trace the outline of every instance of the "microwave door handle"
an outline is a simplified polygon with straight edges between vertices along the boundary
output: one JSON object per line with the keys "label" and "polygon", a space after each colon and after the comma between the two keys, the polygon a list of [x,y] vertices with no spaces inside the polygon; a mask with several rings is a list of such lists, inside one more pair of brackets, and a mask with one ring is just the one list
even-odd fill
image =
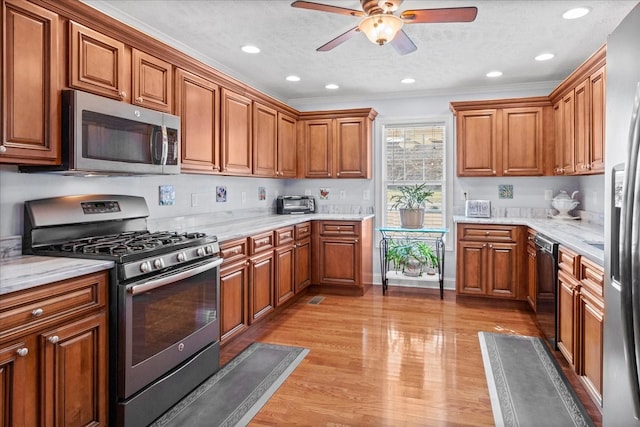
{"label": "microwave door handle", "polygon": [[151,163],[154,165],[161,164],[162,157],[161,156],[159,157],[156,155],[158,146],[157,142],[157,137],[159,132],[157,127],[154,126],[150,136],[150,141],[149,141],[151,156]]}
{"label": "microwave door handle", "polygon": [[167,164],[168,154],[168,136],[167,129],[166,125],[162,125],[161,129],[162,131],[162,151],[161,162],[162,166]]}

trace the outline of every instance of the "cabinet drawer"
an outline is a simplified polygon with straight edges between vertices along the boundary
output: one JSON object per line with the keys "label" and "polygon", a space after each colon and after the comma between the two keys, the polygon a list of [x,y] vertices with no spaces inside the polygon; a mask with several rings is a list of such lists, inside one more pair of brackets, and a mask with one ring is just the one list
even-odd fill
{"label": "cabinet drawer", "polygon": [[101,308],[106,305],[107,273],[103,272],[63,281],[50,285],[45,285],[20,292],[4,295],[0,300],[0,322],[2,329],[0,340],[17,328],[22,332],[50,321],[61,321],[84,312]]}
{"label": "cabinet drawer", "polygon": [[263,252],[273,248],[274,246],[274,232],[266,232],[253,236],[249,237],[250,255]]}
{"label": "cabinet drawer", "polygon": [[337,236],[358,236],[359,232],[358,223],[348,222],[333,222],[322,222],[321,225],[320,232],[322,235]]}
{"label": "cabinet drawer", "polygon": [[558,268],[563,271],[577,278],[581,276],[578,275],[578,265],[580,261],[580,255],[564,247],[560,246],[558,253]]}
{"label": "cabinet drawer", "polygon": [[600,297],[603,298],[604,272],[602,267],[588,259],[581,257],[579,267],[579,276],[584,287],[587,287],[591,292]]}
{"label": "cabinet drawer", "polygon": [[517,242],[517,227],[492,226],[490,225],[480,225],[476,226],[472,225],[463,225],[460,235],[460,240],[479,241],[506,242]]}
{"label": "cabinet drawer", "polygon": [[291,227],[286,227],[275,230],[275,245],[278,246],[295,241],[294,240],[294,226],[289,226]]}
{"label": "cabinet drawer", "polygon": [[295,240],[300,240],[310,236],[311,234],[311,226],[310,222],[307,222],[295,225]]}
{"label": "cabinet drawer", "polygon": [[247,239],[240,239],[238,240],[224,242],[220,245],[221,249],[221,253],[223,258],[223,264],[228,264],[236,261],[243,258],[247,257]]}

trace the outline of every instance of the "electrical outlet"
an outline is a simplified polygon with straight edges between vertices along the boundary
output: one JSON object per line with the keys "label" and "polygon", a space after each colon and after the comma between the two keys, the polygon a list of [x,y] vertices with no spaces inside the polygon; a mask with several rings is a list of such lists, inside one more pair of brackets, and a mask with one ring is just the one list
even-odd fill
{"label": "electrical outlet", "polygon": [[369,190],[364,190],[362,196],[363,200],[369,200],[370,196]]}
{"label": "electrical outlet", "polygon": [[198,196],[198,194],[196,193],[192,193],[191,196],[191,207],[197,207],[199,203]]}
{"label": "electrical outlet", "polygon": [[553,199],[553,190],[544,190],[544,199],[545,201],[549,201]]}
{"label": "electrical outlet", "polygon": [[246,203],[246,192],[241,192],[241,200],[243,204]]}
{"label": "electrical outlet", "polygon": [[341,200],[342,199],[346,199],[346,191],[344,190],[340,190],[339,195]]}
{"label": "electrical outlet", "polygon": [[311,195],[311,189],[305,189],[304,191],[304,195],[309,196]]}

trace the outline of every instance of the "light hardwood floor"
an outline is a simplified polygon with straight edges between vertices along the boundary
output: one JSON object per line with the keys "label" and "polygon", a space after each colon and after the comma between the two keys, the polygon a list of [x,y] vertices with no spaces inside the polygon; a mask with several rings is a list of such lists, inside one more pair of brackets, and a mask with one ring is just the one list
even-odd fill
{"label": "light hardwood floor", "polygon": [[[537,336],[539,332],[531,313],[523,305],[475,299],[457,299],[454,292],[446,290],[444,300],[440,300],[437,291],[411,288],[390,287],[386,296],[382,296],[380,286],[376,286],[362,297],[323,295],[324,300],[316,306],[307,302],[317,294],[311,293],[302,296],[280,314],[251,328],[247,333],[221,348],[221,363],[225,363],[252,342],[257,341],[310,348],[309,354],[254,418],[250,426],[290,425],[359,426],[490,426],[494,424],[477,333],[481,331],[512,333]],[[596,424],[601,426],[601,415],[576,377],[558,353],[557,358]]]}

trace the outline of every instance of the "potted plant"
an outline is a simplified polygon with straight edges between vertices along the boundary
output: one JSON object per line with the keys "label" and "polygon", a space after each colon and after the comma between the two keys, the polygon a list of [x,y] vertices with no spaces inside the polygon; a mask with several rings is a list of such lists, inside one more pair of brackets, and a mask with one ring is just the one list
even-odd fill
{"label": "potted plant", "polygon": [[421,276],[425,269],[427,269],[428,274],[435,274],[435,270],[438,265],[438,259],[432,247],[423,241],[401,240],[391,240],[386,253],[386,259],[392,263],[394,270],[401,271],[404,275],[416,277]]}
{"label": "potted plant", "polygon": [[393,195],[390,199],[392,203],[392,209],[399,209],[401,224],[402,228],[422,228],[424,220],[425,203],[431,203],[430,197],[433,195],[433,191],[429,190],[426,183],[409,185],[399,187],[400,194]]}

